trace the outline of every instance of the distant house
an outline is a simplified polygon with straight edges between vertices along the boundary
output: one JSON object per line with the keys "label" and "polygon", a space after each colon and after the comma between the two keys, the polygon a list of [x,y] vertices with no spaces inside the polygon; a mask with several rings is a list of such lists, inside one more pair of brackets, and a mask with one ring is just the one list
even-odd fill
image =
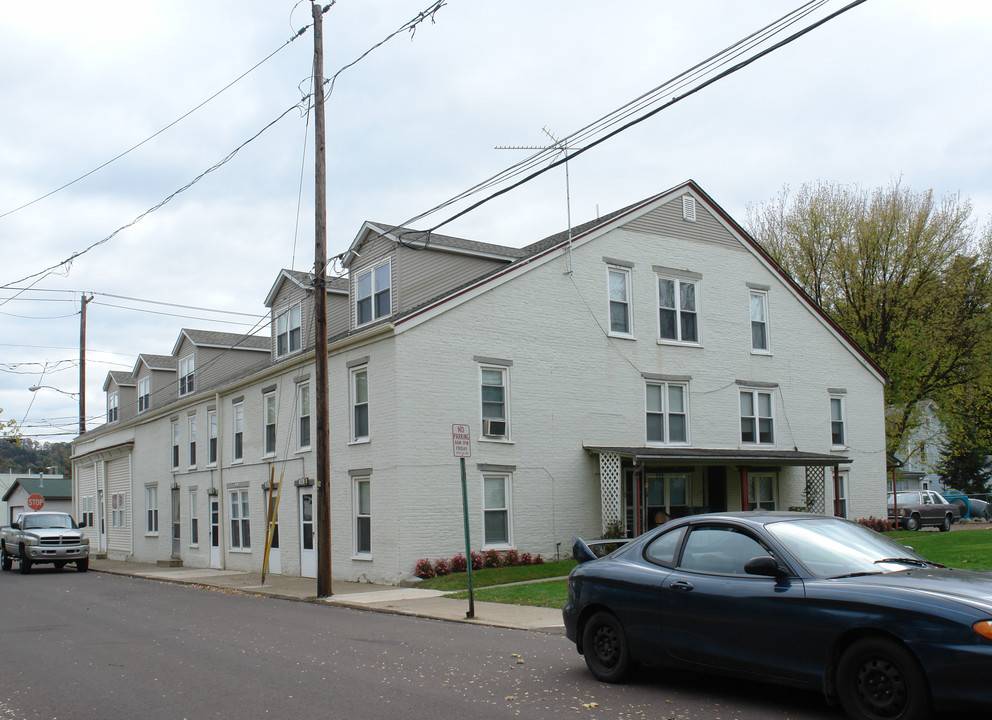
{"label": "distant house", "polygon": [[[267,337],[213,337],[184,329],[169,356],[141,355],[135,368],[136,412],[118,402],[117,421],[88,432],[72,443],[77,502],[97,507],[99,550],[115,557],[257,571],[262,565],[267,527],[275,528],[269,572],[314,577],[316,528],[313,310],[316,300],[327,303],[329,348],[331,540],[335,578],[396,583],[410,576],[418,557],[451,557],[464,549],[458,462],[452,452],[452,424],[471,426],[469,502],[472,548],[567,554],[573,534],[595,537],[611,526],[633,536],[670,517],[709,510],[794,509],[858,518],[885,513],[884,373],[698,185],[691,181],[577,228],[516,248],[368,222],[342,258],[346,274],[330,283],[324,298],[315,298],[310,275],[282,269],[265,298],[271,326]],[[117,378],[106,387],[126,388],[131,379]]]}
{"label": "distant house", "polygon": [[[71,491],[71,480],[62,476],[45,474],[33,475],[14,475],[4,491],[1,499],[6,508],[2,524],[8,525],[21,514],[35,509],[74,513]],[[29,503],[29,497],[38,496],[42,504],[34,508]]]}

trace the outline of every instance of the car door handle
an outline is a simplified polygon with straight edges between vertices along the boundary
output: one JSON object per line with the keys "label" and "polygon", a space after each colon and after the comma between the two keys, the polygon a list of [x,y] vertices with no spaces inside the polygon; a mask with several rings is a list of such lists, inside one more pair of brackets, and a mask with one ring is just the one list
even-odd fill
{"label": "car door handle", "polygon": [[674,582],[669,586],[671,590],[682,592],[687,592],[693,590],[694,586],[689,581],[679,580]]}

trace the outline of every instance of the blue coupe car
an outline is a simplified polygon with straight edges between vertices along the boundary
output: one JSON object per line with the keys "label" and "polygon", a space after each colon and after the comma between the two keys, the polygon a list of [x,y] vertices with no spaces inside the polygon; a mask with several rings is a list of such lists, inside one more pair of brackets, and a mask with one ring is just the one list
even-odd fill
{"label": "blue coupe car", "polygon": [[567,603],[563,609],[567,637],[576,644],[593,676],[604,682],[620,682],[640,663],[669,665],[803,687],[823,692],[829,701],[839,700],[849,716],[860,720],[921,720],[938,708],[992,707],[992,574],[950,569],[928,561],[907,547],[858,524],[834,517],[760,511],[689,516],[657,527],[602,558],[596,558],[587,544],[577,538],[572,552],[580,564],[570,573]]}

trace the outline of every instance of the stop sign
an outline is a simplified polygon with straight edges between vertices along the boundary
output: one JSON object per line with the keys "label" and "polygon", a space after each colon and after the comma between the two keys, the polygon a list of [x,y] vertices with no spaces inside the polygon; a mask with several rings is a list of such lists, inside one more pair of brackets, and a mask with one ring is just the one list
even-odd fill
{"label": "stop sign", "polygon": [[43,496],[36,493],[29,496],[27,503],[31,510],[36,511],[40,510],[44,507],[45,501]]}

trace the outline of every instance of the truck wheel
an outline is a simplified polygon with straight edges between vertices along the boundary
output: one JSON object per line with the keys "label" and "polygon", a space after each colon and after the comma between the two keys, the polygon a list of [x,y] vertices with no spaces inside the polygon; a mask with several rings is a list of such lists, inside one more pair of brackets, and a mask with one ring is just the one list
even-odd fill
{"label": "truck wheel", "polygon": [[4,549],[0,554],[0,567],[4,571],[10,571],[12,566],[12,560],[11,556],[7,554]]}
{"label": "truck wheel", "polygon": [[20,560],[20,574],[28,574],[30,571],[32,566],[32,562],[22,553]]}
{"label": "truck wheel", "polygon": [[78,572],[87,572],[88,568],[88,558],[84,558],[76,561],[76,568]]}

